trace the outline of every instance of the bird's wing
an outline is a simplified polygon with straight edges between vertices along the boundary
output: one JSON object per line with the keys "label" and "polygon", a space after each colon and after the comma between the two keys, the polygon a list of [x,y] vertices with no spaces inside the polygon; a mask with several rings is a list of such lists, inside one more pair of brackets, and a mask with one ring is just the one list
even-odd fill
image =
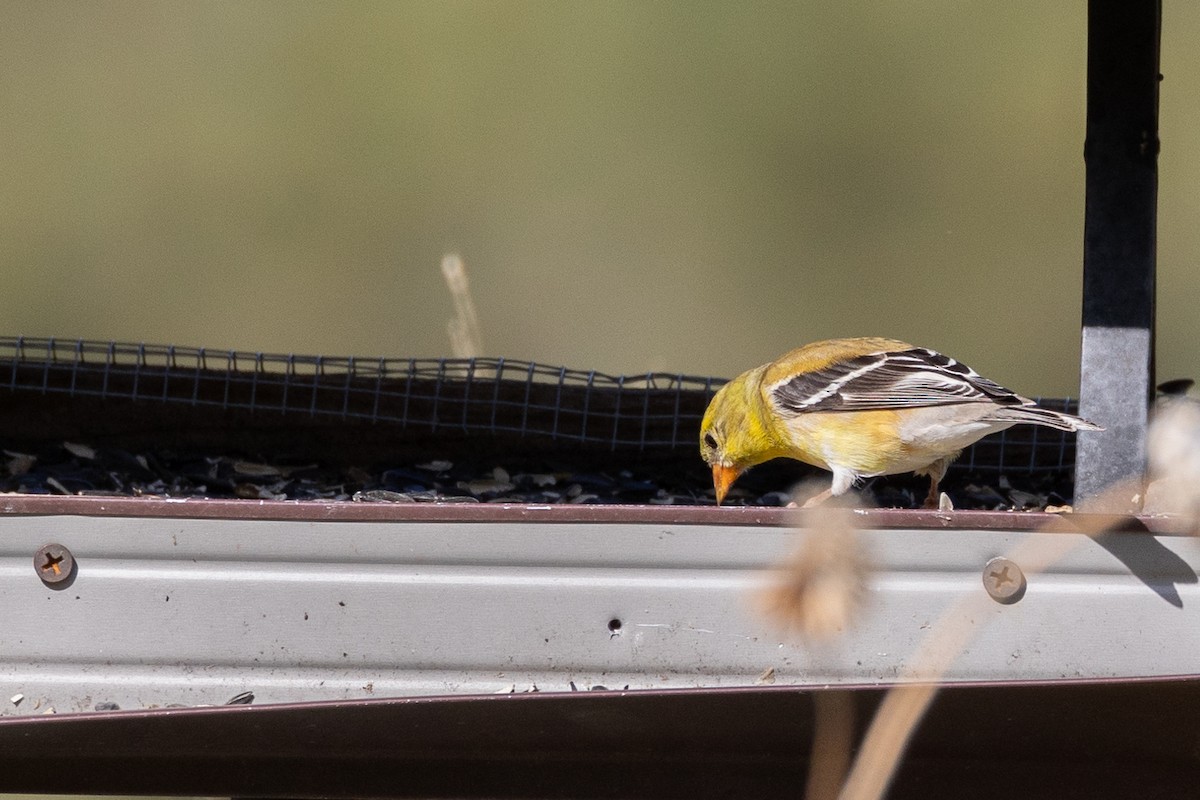
{"label": "bird's wing", "polygon": [[768,387],[768,396],[780,413],[792,415],[811,412],[882,410],[977,402],[987,402],[1007,406],[1032,405],[1031,401],[983,377],[962,363],[929,349],[914,348],[906,350],[870,353],[844,359],[790,376]]}

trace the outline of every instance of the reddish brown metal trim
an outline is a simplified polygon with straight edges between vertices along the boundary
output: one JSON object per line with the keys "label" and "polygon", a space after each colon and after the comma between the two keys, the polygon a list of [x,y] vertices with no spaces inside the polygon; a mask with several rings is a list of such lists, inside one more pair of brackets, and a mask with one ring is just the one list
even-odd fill
{"label": "reddish brown metal trim", "polygon": [[[791,509],[742,506],[721,507],[701,506],[378,503],[209,499],[174,499],[158,497],[104,497],[12,494],[0,496],[0,515],[59,515],[258,520],[395,522],[519,522],[705,525],[744,525],[785,526],[803,524],[807,511]],[[888,529],[929,529],[1030,531],[1087,520],[1087,515],[1063,515],[1034,512],[954,511],[891,509],[865,509],[857,512],[863,528]],[[1181,533],[1169,517],[1129,517],[1121,520],[1117,528],[1162,534]]]}
{"label": "reddish brown metal trim", "polygon": [[[786,688],[535,694],[367,700],[254,707],[236,706],[0,719],[0,791],[36,793],[172,794],[251,797],[504,798],[791,796],[803,785],[813,734],[813,696],[825,692],[847,693],[859,735],[878,706],[887,686],[798,690]],[[1194,749],[1194,709],[1200,696],[1200,680],[1155,681],[944,687],[914,735],[889,798],[991,797],[1061,798],[1064,776],[1078,798],[1142,797],[1151,785],[1157,798],[1192,797],[1200,758]]]}

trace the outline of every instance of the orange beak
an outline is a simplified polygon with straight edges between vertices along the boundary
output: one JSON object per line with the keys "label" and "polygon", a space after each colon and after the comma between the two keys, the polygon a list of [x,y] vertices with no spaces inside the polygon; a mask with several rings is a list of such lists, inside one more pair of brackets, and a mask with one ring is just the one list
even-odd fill
{"label": "orange beak", "polygon": [[717,504],[720,505],[732,485],[740,474],[741,470],[731,467],[724,466],[720,464],[714,464],[712,468],[713,482],[716,495]]}

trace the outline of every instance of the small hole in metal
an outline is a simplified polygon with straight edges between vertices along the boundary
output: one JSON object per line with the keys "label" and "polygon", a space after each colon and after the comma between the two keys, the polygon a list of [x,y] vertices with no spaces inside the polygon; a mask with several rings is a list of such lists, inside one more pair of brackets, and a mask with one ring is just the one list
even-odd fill
{"label": "small hole in metal", "polygon": [[612,618],[608,623],[608,630],[612,633],[617,633],[621,631],[623,623],[619,618]]}

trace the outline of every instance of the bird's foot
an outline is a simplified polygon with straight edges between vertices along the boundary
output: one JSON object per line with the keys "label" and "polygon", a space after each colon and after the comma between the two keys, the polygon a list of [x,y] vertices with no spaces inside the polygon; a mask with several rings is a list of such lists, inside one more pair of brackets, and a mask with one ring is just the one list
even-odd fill
{"label": "bird's foot", "polygon": [[943,492],[938,492],[935,488],[926,499],[923,505],[924,509],[934,509],[944,512],[953,511],[954,507],[953,503],[949,496]]}

